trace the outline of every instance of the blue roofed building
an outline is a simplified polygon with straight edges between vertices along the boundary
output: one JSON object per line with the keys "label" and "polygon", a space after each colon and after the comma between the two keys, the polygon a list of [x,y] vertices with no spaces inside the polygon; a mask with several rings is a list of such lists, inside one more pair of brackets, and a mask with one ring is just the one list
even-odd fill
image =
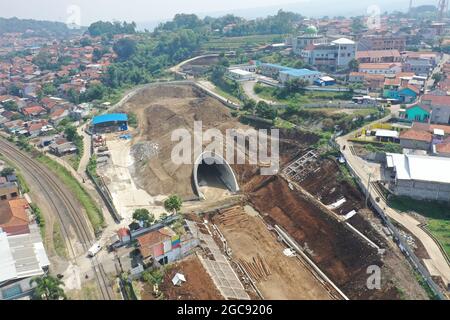
{"label": "blue roofed building", "polygon": [[92,121],[92,128],[94,133],[104,133],[122,131],[128,131],[128,118],[127,114],[121,113],[117,113],[115,114],[106,114],[94,117]]}
{"label": "blue roofed building", "polygon": [[279,78],[280,82],[284,84],[286,82],[292,80],[298,79],[306,81],[310,84],[314,83],[314,82],[322,77],[322,73],[317,71],[313,71],[308,69],[287,69],[289,70],[284,70],[279,73]]}
{"label": "blue roofed building", "polygon": [[321,78],[323,74],[320,72],[307,69],[297,69],[275,64],[265,63],[258,63],[259,69],[262,75],[267,76],[280,81],[283,85],[287,81],[295,79],[299,79],[307,81],[311,84],[315,81]]}

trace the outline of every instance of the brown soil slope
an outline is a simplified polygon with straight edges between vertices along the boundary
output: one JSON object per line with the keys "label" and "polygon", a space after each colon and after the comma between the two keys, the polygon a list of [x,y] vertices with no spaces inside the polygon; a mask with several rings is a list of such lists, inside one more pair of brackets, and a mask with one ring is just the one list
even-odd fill
{"label": "brown soil slope", "polygon": [[[195,121],[202,121],[204,130],[215,128],[223,132],[229,128],[247,128],[239,123],[237,119],[232,117],[229,109],[216,100],[203,94],[193,87],[180,85],[152,87],[142,91],[125,104],[124,111],[135,113],[139,120],[139,127],[138,132],[134,139],[133,143],[148,141],[159,144],[160,148],[158,156],[135,164],[134,177],[138,186],[146,190],[152,195],[163,195],[176,193],[186,199],[195,197],[192,185],[192,165],[176,165],[171,160],[171,154],[174,147],[177,143],[171,141],[172,132],[177,129],[186,129],[192,133]],[[191,158],[194,163],[193,149]]]}

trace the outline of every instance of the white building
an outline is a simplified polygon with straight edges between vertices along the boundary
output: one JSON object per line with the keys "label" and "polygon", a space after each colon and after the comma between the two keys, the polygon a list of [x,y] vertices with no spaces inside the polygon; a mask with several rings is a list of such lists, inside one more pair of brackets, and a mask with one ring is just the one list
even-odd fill
{"label": "white building", "polygon": [[323,66],[338,68],[347,67],[350,61],[356,58],[356,43],[350,39],[344,38],[340,38],[330,43],[314,44],[308,46],[302,50],[301,54],[303,59],[308,63],[318,67]]}
{"label": "white building", "polygon": [[7,300],[20,298],[28,295],[33,289],[29,281],[34,277],[44,275],[50,264],[43,245],[38,225],[33,224],[28,227],[30,227],[30,233],[11,236],[0,230],[0,300]]}
{"label": "white building", "polygon": [[386,168],[392,170],[393,180],[390,187],[396,195],[403,196],[408,196],[417,199],[446,201],[450,201],[450,158],[439,157],[418,155],[386,153]]}
{"label": "white building", "polygon": [[251,72],[245,70],[239,69],[228,69],[227,73],[227,77],[233,80],[238,81],[247,81],[254,80],[255,78],[255,74]]}
{"label": "white building", "polygon": [[363,63],[359,65],[359,72],[365,73],[372,74],[391,75],[399,73],[402,71],[402,67],[401,63]]}

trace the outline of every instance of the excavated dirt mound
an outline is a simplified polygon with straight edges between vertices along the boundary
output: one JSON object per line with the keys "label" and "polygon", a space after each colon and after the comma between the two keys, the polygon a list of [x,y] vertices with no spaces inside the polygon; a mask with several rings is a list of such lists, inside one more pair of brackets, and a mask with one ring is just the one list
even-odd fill
{"label": "excavated dirt mound", "polygon": [[258,179],[260,184],[254,187],[249,199],[256,209],[263,213],[265,219],[269,224],[282,226],[300,245],[304,247],[312,259],[336,284],[342,290],[352,299],[398,298],[395,286],[391,283],[386,283],[382,285],[383,290],[368,290],[366,286],[367,277],[366,270],[371,265],[384,266],[375,249],[370,246],[331,217],[302,196],[298,191],[292,191],[282,178],[276,176],[265,179]]}
{"label": "excavated dirt mound", "polygon": [[[192,182],[192,175],[193,165],[178,165],[171,161],[171,154],[174,147],[178,142],[171,142],[172,132],[177,129],[187,129],[193,135],[194,121],[202,121],[204,131],[210,128],[217,128],[224,134],[226,129],[237,128],[248,128],[239,123],[237,119],[232,117],[229,109],[216,100],[203,94],[193,87],[181,85],[151,87],[142,91],[127,102],[124,107],[124,112],[133,112],[137,115],[139,122],[139,127],[132,144],[143,142],[151,142],[159,145],[159,155],[147,161],[136,161],[133,176],[137,185],[152,195],[164,195],[176,193],[185,199],[195,198]],[[192,163],[196,160],[193,155],[194,150],[190,150]]]}

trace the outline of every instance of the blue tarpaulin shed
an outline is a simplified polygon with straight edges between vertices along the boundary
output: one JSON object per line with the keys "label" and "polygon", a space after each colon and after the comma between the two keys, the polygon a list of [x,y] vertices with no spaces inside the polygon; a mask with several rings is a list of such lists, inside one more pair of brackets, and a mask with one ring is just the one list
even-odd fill
{"label": "blue tarpaulin shed", "polygon": [[128,117],[127,114],[117,113],[119,114],[107,114],[94,117],[92,121],[92,124],[95,125],[106,123],[115,122],[126,122],[128,121]]}

